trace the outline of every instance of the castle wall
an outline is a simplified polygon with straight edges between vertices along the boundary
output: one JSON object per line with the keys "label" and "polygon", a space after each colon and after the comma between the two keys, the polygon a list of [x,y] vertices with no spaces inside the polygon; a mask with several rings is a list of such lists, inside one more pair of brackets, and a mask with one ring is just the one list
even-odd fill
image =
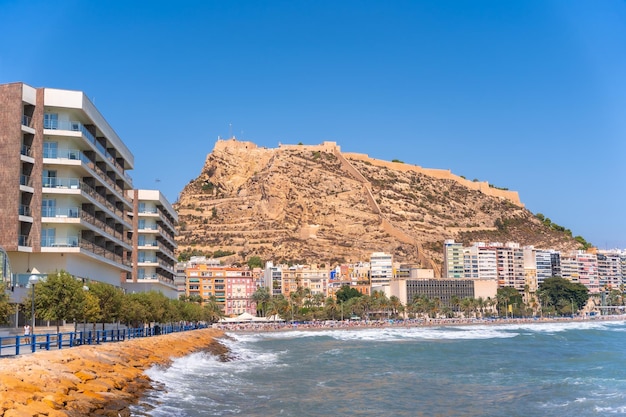
{"label": "castle wall", "polygon": [[355,153],[343,153],[344,156],[351,159],[370,163],[373,165],[399,171],[420,173],[435,178],[453,180],[470,189],[476,190],[493,197],[497,197],[505,199],[519,206],[524,206],[521,202],[517,191],[503,190],[496,188],[490,187],[488,181],[479,182],[471,181],[454,174],[449,170],[441,169],[424,168],[420,166],[405,163],[385,161],[369,157],[367,154]]}

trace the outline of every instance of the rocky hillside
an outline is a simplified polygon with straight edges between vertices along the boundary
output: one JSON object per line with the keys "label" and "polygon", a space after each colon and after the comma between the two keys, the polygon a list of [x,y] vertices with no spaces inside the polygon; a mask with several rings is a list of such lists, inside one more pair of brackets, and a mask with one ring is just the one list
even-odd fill
{"label": "rocky hillside", "polygon": [[202,173],[184,188],[175,207],[179,213],[180,231],[178,238],[179,252],[194,250],[199,253],[222,255],[232,253],[226,261],[244,263],[250,256],[257,255],[266,260],[333,264],[368,259],[371,252],[380,251],[392,253],[395,260],[418,263],[438,270],[442,260],[442,247],[444,239],[453,239],[469,244],[474,241],[499,242],[515,241],[525,245],[566,250],[578,248],[578,244],[570,236],[546,226],[522,205],[516,192],[491,187],[488,183],[471,182],[446,170],[434,170],[401,163],[376,160],[362,154],[344,154],[333,141],[314,146],[296,145],[283,145],[275,149],[261,148],[252,143],[220,139],[207,157]]}

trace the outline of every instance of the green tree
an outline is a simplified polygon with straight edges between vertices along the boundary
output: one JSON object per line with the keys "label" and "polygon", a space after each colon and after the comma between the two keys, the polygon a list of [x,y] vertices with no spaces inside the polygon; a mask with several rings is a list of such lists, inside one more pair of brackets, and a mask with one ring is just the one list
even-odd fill
{"label": "green tree", "polygon": [[9,317],[15,313],[15,306],[10,303],[10,299],[8,294],[3,291],[0,294],[0,324],[4,324],[9,323]]}
{"label": "green tree", "polygon": [[261,316],[265,318],[266,309],[268,304],[271,299],[271,293],[269,289],[265,287],[260,287],[252,294],[252,299],[256,304],[257,308],[257,312],[261,311]]}
{"label": "green tree", "polygon": [[339,302],[346,302],[352,298],[355,298],[360,297],[363,295],[359,291],[354,288],[353,288],[348,285],[343,285],[335,294],[336,297]]}
{"label": "green tree", "polygon": [[539,294],[545,306],[553,308],[561,315],[570,314],[574,314],[586,305],[589,298],[589,291],[583,284],[575,283],[561,277],[552,277],[544,280],[539,287]]}
{"label": "green tree", "polygon": [[509,311],[513,311],[514,306],[523,306],[523,301],[522,296],[515,288],[511,287],[502,287],[498,288],[496,296],[498,313],[501,316],[507,316]]}
{"label": "green tree", "polygon": [[121,313],[122,306],[122,302],[124,294],[121,289],[105,283],[99,282],[92,282],[88,284],[89,290],[89,294],[93,294],[97,297],[100,313],[96,320],[100,321],[102,324],[102,330],[105,330],[105,323],[113,323],[118,321]]}
{"label": "green tree", "polygon": [[247,264],[248,265],[250,269],[252,269],[256,267],[261,268],[263,267],[263,260],[258,256],[253,256],[249,258]]}
{"label": "green tree", "polygon": [[[57,334],[60,330],[60,321],[75,321],[84,316],[85,302],[85,291],[82,289],[83,285],[82,281],[78,280],[66,271],[61,270],[48,276],[35,285],[35,300],[36,316],[41,319],[47,320],[56,321]],[[26,299],[23,303],[29,306],[30,300]]]}

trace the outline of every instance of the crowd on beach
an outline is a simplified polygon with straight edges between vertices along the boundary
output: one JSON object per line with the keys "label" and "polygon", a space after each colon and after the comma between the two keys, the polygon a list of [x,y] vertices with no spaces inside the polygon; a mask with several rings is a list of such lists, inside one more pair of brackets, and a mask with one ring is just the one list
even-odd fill
{"label": "crowd on beach", "polygon": [[407,327],[431,327],[455,325],[515,324],[582,321],[626,321],[626,315],[600,315],[596,316],[555,317],[505,318],[432,318],[408,319],[373,320],[335,320],[300,322],[288,322],[284,321],[266,322],[215,323],[212,327],[227,331],[243,331],[247,332],[266,331],[279,331],[313,329],[349,329],[372,328]]}

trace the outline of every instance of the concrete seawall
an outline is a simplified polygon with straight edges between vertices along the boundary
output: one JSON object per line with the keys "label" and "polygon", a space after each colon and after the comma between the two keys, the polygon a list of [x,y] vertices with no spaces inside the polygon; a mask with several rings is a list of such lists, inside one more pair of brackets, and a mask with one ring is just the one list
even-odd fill
{"label": "concrete seawall", "polygon": [[150,381],[143,371],[155,365],[166,365],[174,358],[181,357],[196,351],[206,350],[220,356],[228,352],[216,339],[223,336],[223,331],[215,329],[198,330],[93,346],[85,346],[53,351],[41,351],[16,357],[0,359],[0,416],[6,417],[39,416],[114,416],[130,416],[128,406],[138,401],[145,390],[151,387]]}

